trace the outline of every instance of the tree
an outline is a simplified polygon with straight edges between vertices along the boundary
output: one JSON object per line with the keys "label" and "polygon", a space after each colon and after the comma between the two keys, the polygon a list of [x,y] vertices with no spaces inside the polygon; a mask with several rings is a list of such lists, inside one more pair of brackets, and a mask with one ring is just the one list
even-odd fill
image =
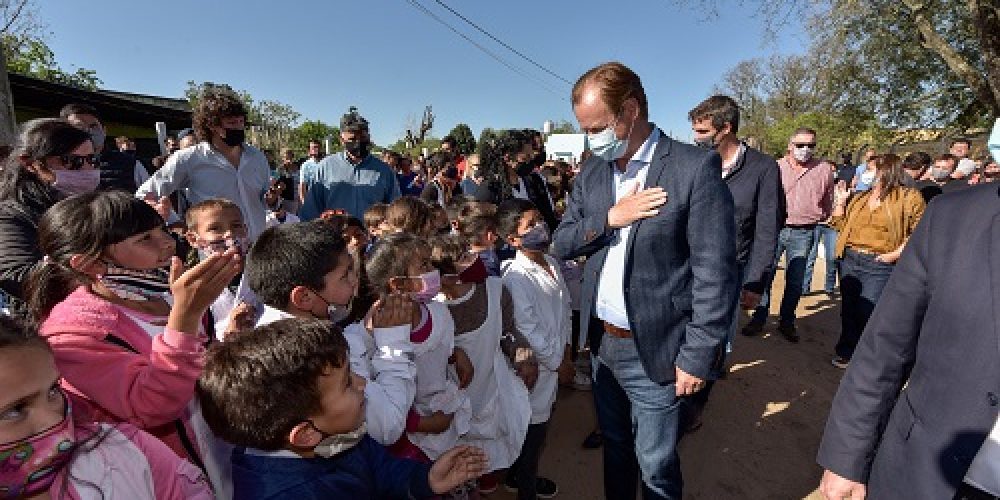
{"label": "tree", "polygon": [[475,152],[477,144],[471,129],[467,124],[459,123],[447,134],[456,140],[458,152],[464,155],[467,155]]}
{"label": "tree", "polygon": [[482,157],[484,148],[491,146],[495,142],[499,135],[497,131],[491,128],[487,127],[482,130],[479,138],[477,151]]}
{"label": "tree", "polygon": [[290,106],[281,102],[270,100],[262,100],[258,101],[246,91],[237,91],[227,84],[219,84],[211,82],[204,82],[199,84],[193,81],[188,81],[188,87],[185,91],[185,96],[189,101],[192,109],[196,108],[199,100],[206,91],[219,90],[232,93],[242,101],[247,114],[248,130],[247,137],[249,142],[262,149],[277,150],[286,146],[292,135],[292,127],[302,116]]}
{"label": "tree", "polygon": [[561,120],[553,124],[552,130],[552,134],[572,134],[577,133],[575,125],[569,121],[565,120]]}
{"label": "tree", "polygon": [[894,128],[941,127],[960,129],[986,124],[1000,114],[1000,0],[760,0],[758,13],[772,31],[777,31],[794,19],[807,19],[804,29],[811,34],[811,43],[806,57],[817,76],[815,92],[827,94],[823,100],[840,106],[872,111],[883,126]]}
{"label": "tree", "polygon": [[325,139],[330,139],[331,143],[331,152],[339,151],[341,147],[339,128],[327,124],[319,120],[306,120],[292,130],[287,146],[298,153],[305,153],[308,149],[308,142],[313,139],[318,139],[322,144]]}
{"label": "tree", "polygon": [[44,24],[38,20],[36,7],[33,0],[0,0],[0,34],[7,71],[44,80],[95,91],[102,82],[93,70],[78,67],[74,72],[65,70],[57,64],[54,54],[41,36],[44,32]]}

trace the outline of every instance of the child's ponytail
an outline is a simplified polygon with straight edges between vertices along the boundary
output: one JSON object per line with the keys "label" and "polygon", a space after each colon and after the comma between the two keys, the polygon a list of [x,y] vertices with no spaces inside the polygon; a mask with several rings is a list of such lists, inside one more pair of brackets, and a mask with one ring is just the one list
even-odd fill
{"label": "child's ponytail", "polygon": [[163,222],[155,210],[143,201],[124,191],[88,193],[70,197],[57,203],[45,212],[38,224],[39,248],[45,257],[31,272],[25,285],[25,296],[32,317],[39,323],[45,319],[55,305],[66,299],[75,288],[91,281],[89,277],[73,268],[70,261],[76,255],[98,259],[108,246],[124,241],[128,237],[162,226]]}

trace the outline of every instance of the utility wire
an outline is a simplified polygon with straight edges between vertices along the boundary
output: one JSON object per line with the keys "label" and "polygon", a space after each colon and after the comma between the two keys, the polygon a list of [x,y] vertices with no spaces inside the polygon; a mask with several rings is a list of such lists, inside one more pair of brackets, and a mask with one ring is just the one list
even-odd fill
{"label": "utility wire", "polygon": [[405,0],[426,15],[443,25],[456,34],[507,68],[523,77],[536,83],[546,90],[556,95],[563,95],[561,93],[523,71],[502,58],[449,24],[416,0]]}
{"label": "utility wire", "polygon": [[452,8],[441,0],[435,0],[435,2],[477,30],[490,38],[494,41],[533,65],[566,84],[573,85],[573,83],[560,75],[552,71],[498,38]]}

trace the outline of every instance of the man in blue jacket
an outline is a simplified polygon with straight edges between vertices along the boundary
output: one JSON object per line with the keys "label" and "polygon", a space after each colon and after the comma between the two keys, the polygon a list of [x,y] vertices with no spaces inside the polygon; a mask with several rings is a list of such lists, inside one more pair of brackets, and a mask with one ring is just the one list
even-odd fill
{"label": "man in blue jacket", "polygon": [[733,200],[720,175],[720,155],[672,140],[649,121],[646,96],[638,75],[623,65],[613,61],[591,69],[578,80],[572,91],[573,109],[594,156],[581,167],[563,219],[554,236],[554,250],[564,260],[587,255],[581,294],[581,327],[587,329],[595,364],[593,388],[603,440],[605,497],[613,499],[635,498],[640,471],[645,498],[682,498],[682,481],[677,447],[683,406],[719,369],[738,294]]}

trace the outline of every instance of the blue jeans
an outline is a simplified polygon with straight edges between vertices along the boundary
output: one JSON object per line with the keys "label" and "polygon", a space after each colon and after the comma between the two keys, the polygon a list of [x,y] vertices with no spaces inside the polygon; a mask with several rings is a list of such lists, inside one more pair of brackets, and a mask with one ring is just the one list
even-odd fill
{"label": "blue jeans", "polygon": [[609,499],[636,499],[637,481],[641,474],[644,499],[680,499],[683,485],[678,453],[676,447],[680,436],[681,412],[687,400],[675,396],[675,384],[660,385],[650,380],[641,364],[634,339],[623,339],[604,334],[598,355],[593,358],[594,370],[593,390],[599,425],[603,435],[603,462],[605,497]]}
{"label": "blue jeans", "polygon": [[819,224],[815,229],[815,241],[809,254],[806,266],[803,285],[803,294],[811,292],[814,268],[819,249],[819,243],[822,242],[824,247],[824,257],[826,264],[825,274],[824,291],[832,294],[835,290],[837,282],[837,265],[835,259],[835,247],[838,234],[836,230],[829,226],[824,224]]}
{"label": "blue jeans", "polygon": [[[802,293],[802,287],[807,259],[815,240],[815,228],[796,228],[784,227],[779,233],[778,243],[775,255],[775,269],[783,253],[786,253],[785,278],[785,285],[780,308],[780,321],[782,325],[793,325],[795,320],[795,311]],[[769,306],[772,293],[772,285],[768,283],[759,305],[754,312],[752,322],[762,324],[766,321],[769,311]],[[773,274],[771,280],[773,282]]]}
{"label": "blue jeans", "polygon": [[869,319],[895,265],[877,262],[874,255],[857,252],[847,248],[841,263],[842,332],[835,348],[836,354],[846,359],[851,358]]}

